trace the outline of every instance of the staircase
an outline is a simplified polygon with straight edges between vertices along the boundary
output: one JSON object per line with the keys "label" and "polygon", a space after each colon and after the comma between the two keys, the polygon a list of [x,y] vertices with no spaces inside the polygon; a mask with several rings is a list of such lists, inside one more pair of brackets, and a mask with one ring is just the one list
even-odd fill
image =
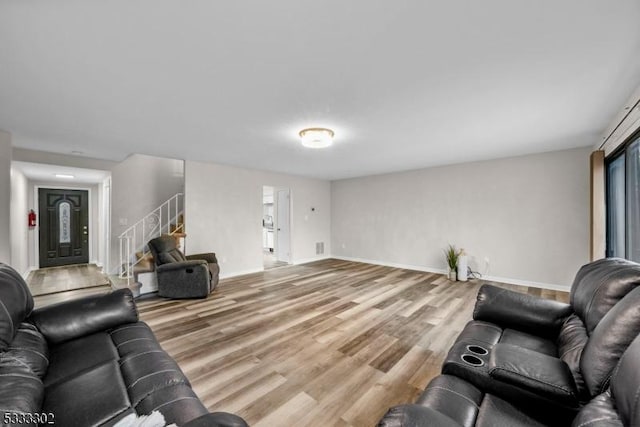
{"label": "staircase", "polygon": [[118,287],[124,286],[131,287],[134,277],[139,273],[153,271],[154,267],[153,259],[147,244],[151,240],[164,234],[173,235],[177,238],[184,238],[184,193],[177,193],[158,207],[123,232],[119,237],[119,269],[117,276],[119,283]]}

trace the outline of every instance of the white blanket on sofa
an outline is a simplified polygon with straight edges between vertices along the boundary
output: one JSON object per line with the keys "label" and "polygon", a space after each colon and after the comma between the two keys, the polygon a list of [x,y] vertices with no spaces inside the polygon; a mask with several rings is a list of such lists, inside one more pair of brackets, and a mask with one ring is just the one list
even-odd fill
{"label": "white blanket on sofa", "polygon": [[119,421],[114,427],[178,427],[174,424],[167,426],[164,417],[160,412],[155,411],[148,415],[136,416],[136,414],[131,414]]}

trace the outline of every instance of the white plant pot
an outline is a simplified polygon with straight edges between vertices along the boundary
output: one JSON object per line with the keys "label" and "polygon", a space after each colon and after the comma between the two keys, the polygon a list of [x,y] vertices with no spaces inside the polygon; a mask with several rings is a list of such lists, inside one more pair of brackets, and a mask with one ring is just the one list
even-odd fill
{"label": "white plant pot", "polygon": [[454,281],[458,280],[457,279],[457,273],[455,269],[450,269],[448,274],[449,280]]}
{"label": "white plant pot", "polygon": [[468,259],[466,255],[462,255],[458,258],[457,275],[457,280],[462,281],[464,281],[463,282],[468,280]]}

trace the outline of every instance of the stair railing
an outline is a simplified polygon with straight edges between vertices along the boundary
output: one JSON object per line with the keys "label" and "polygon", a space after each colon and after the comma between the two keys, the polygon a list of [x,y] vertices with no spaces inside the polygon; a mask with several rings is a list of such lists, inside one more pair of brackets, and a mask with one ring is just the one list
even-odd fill
{"label": "stair railing", "polygon": [[[127,280],[127,285],[131,285],[131,280],[133,276],[134,267],[147,257],[150,253],[147,244],[151,239],[161,236],[163,234],[174,234],[177,232],[183,232],[184,224],[177,223],[184,212],[184,193],[177,193],[155,209],[146,215],[140,220],[125,230],[119,237],[119,251],[120,261],[118,269],[118,276],[120,279]],[[141,256],[136,256],[137,253],[141,253]]]}

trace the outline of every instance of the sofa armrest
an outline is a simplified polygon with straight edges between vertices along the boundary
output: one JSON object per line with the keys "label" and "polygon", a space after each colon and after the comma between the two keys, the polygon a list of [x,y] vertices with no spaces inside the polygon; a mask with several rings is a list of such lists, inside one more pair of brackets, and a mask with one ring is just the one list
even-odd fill
{"label": "sofa armrest", "polygon": [[488,364],[489,375],[493,379],[500,382],[518,387],[542,398],[569,407],[575,407],[579,406],[578,392],[569,366],[561,359],[513,345],[499,343],[493,347]]}
{"label": "sofa armrest", "polygon": [[567,317],[573,312],[570,305],[560,302],[541,298],[508,290],[485,284],[478,291],[477,300],[473,314],[474,319],[488,322],[540,336],[553,339],[557,337],[561,326]]}
{"label": "sofa armrest", "polygon": [[247,423],[240,417],[233,414],[222,412],[215,412],[217,413],[212,413],[201,416],[184,424],[183,427],[249,427]]}
{"label": "sofa armrest", "polygon": [[378,427],[404,427],[408,426],[417,427],[462,427],[460,424],[447,416],[429,407],[415,404],[407,404],[391,407],[378,424]]}
{"label": "sofa armrest", "polygon": [[215,253],[199,253],[201,254],[186,255],[186,259],[189,260],[203,260],[210,264],[217,264],[218,262]]}
{"label": "sofa armrest", "polygon": [[57,344],[128,323],[138,322],[138,313],[131,291],[127,289],[121,289],[107,294],[90,296],[37,309],[31,314],[31,320],[49,342]]}
{"label": "sofa armrest", "polygon": [[156,271],[159,273],[163,272],[181,270],[185,270],[189,268],[198,268],[199,266],[203,266],[208,269],[208,263],[204,260],[190,260],[186,261],[166,263],[156,267]]}

